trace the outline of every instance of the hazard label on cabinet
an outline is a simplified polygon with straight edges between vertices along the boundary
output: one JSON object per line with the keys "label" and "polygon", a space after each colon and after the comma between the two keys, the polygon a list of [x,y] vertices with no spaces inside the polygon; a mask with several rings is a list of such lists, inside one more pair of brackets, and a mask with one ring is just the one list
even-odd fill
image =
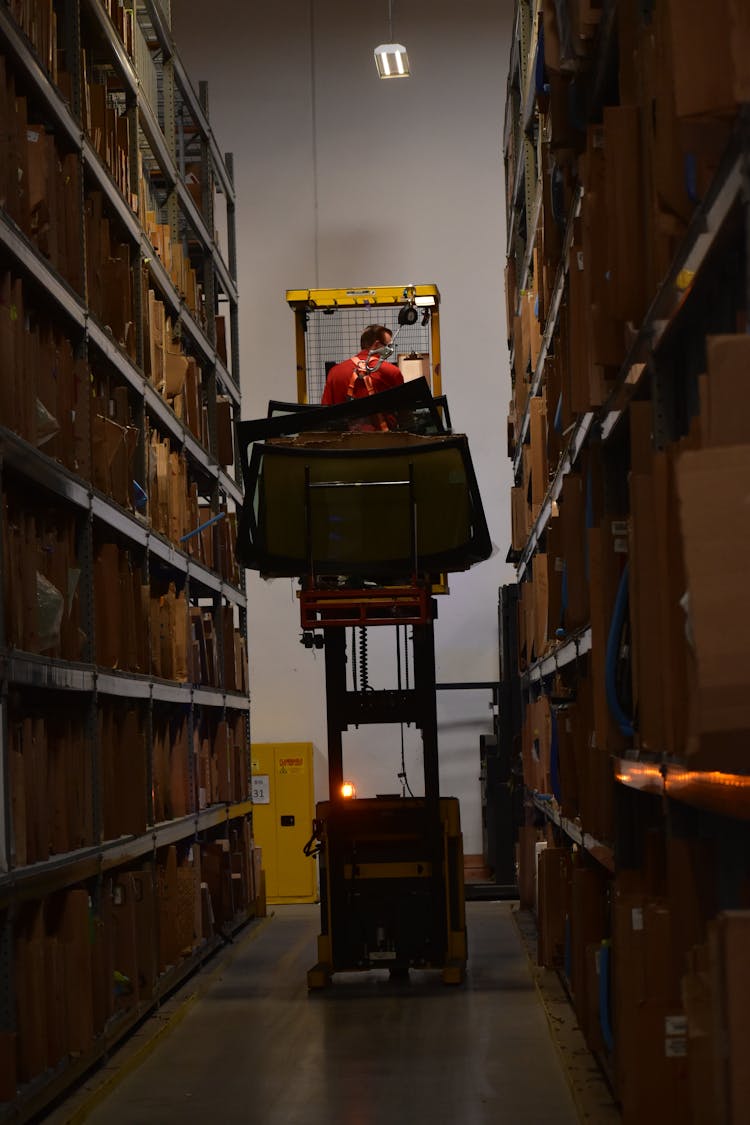
{"label": "hazard label on cabinet", "polygon": [[280,758],[278,762],[278,769],[280,774],[295,774],[302,773],[304,768],[304,759],[301,757],[288,757],[284,758]]}

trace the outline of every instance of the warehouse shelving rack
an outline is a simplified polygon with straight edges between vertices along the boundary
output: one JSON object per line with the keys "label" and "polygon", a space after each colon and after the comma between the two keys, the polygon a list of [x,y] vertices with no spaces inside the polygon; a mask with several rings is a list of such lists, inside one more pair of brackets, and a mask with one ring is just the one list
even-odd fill
{"label": "warehouse shelving rack", "polygon": [[[185,458],[212,517],[237,510],[243,499],[239,463],[219,464],[216,409],[218,395],[229,401],[234,423],[240,418],[239,345],[234,190],[231,155],[223,156],[209,123],[207,87],[195,93],[172,38],[168,13],[158,0],[139,0],[130,14],[114,0],[55,0],[52,51],[65,58],[71,82],[66,95],[22,26],[34,3],[0,6],[0,53],[18,91],[33,105],[35,117],[78,162],[81,215],[87,191],[100,193],[108,220],[131,249],[135,346],[131,355],[9,215],[0,210],[0,265],[17,276],[33,295],[31,299],[72,343],[77,358],[94,364],[127,391],[141,435],[149,422]],[[0,609],[0,736],[3,746],[0,851],[0,1035],[3,1059],[11,1058],[24,1031],[16,1009],[13,926],[24,904],[83,887],[96,909],[105,873],[126,872],[176,844],[183,851],[202,841],[221,841],[250,821],[249,778],[249,694],[226,683],[220,654],[215,683],[180,682],[96,665],[94,647],[93,534],[110,537],[141,559],[146,583],[157,569],[184,590],[186,601],[217,613],[216,632],[222,653],[222,607],[228,607],[246,646],[247,625],[244,571],[232,582],[223,568],[212,569],[152,526],[147,518],[125,507],[0,423],[0,481],[37,493],[47,505],[68,514],[76,529],[84,642],[80,661],[71,661],[18,650],[6,645],[5,612]],[[29,691],[36,700],[63,698],[81,716],[92,781],[94,843],[30,864],[16,863],[9,760],[9,695],[25,700]],[[147,830],[111,839],[103,838],[96,717],[101,700],[129,700],[141,716],[146,736],[148,785],[153,785],[152,717],[187,716],[188,814],[155,824],[153,799],[149,792]],[[12,1095],[6,1079],[0,1098],[0,1120],[29,1120],[100,1060],[154,1006],[252,915],[252,901],[224,927],[159,976],[150,995],[111,1019],[88,1049],[45,1068]],[[146,287],[152,288],[173,320],[175,335],[201,368],[207,421],[205,446],[144,374]],[[92,46],[129,127],[128,175],[130,199],[122,192],[82,124],[84,89],[80,48]],[[241,798],[200,806],[191,748],[201,718],[242,720]],[[169,225],[172,243],[186,246],[204,295],[201,309],[191,308],[161,259],[143,223],[143,176],[160,186],[159,210]],[[129,18],[129,37],[156,76],[156,86],[139,72],[122,34]],[[215,191],[225,199],[226,258],[215,234]],[[197,202],[187,183],[186,158],[189,154],[200,167],[201,197]],[[228,312],[228,355],[220,341],[217,314],[222,307]],[[137,463],[144,480],[148,449],[142,435]]]}
{"label": "warehouse shelving rack", "polygon": [[[522,543],[515,538],[507,559],[515,565],[518,590],[535,581],[534,559],[547,551],[566,480],[573,473],[597,472],[614,511],[625,552],[632,518],[621,497],[627,498],[631,455],[629,430],[635,410],[648,402],[652,408],[650,450],[675,450],[699,404],[691,382],[703,359],[704,336],[745,331],[737,315],[750,307],[750,207],[750,119],[748,106],[739,104],[733,113],[717,112],[726,141],[722,153],[704,157],[713,175],[698,194],[692,186],[693,210],[678,241],[675,237],[671,262],[649,294],[642,318],[624,333],[619,368],[610,368],[602,404],[577,411],[555,444],[540,502],[532,509]],[[686,746],[643,746],[637,730],[608,754],[610,786],[599,793],[604,834],[570,812],[556,762],[552,765],[551,792],[526,785],[527,840],[544,835],[550,845],[572,853],[572,869],[601,878],[603,916],[615,927],[615,910],[636,892],[629,878],[638,871],[646,901],[673,893],[666,875],[667,862],[675,865],[697,944],[699,928],[716,924],[716,910],[732,911],[747,905],[741,891],[750,831],[750,765],[733,773],[694,763]],[[618,55],[625,20],[649,20],[644,7],[619,1],[542,5],[533,0],[517,0],[503,137],[506,162],[509,316],[521,317],[527,290],[542,294],[542,277],[535,277],[538,239],[547,234],[542,219],[548,197],[543,181],[550,178],[552,160],[547,121],[552,94],[547,84],[540,24],[551,12],[559,27],[571,14],[594,11],[598,25],[583,54],[561,66],[575,91],[579,131],[602,124],[605,106],[618,106]],[[576,174],[576,154],[566,153],[568,214],[557,226],[558,259],[542,303],[537,347],[523,376],[528,390],[524,401],[511,406],[509,449],[516,491],[527,485],[533,401],[545,394],[549,357],[565,346],[563,321],[570,302],[571,250],[581,243],[586,201],[584,182]],[[590,681],[593,666],[604,666],[601,626],[578,622],[567,630],[550,621],[543,650],[529,656],[519,675],[525,710],[544,697],[562,722],[582,680]],[[626,1120],[637,1120],[636,1097],[613,1065],[611,1043],[594,1047],[623,1105]],[[576,747],[576,770],[599,770],[592,756],[608,752],[594,743]],[[711,914],[700,878],[713,880],[718,898]],[[515,336],[509,323],[510,366],[519,379]],[[566,944],[564,973],[576,1004],[582,1003],[568,977],[570,949]],[[532,731],[523,753],[535,756],[539,731]],[[674,1057],[687,1050],[683,1029]],[[533,165],[522,158],[532,150],[540,155]],[[723,296],[700,303],[713,288]],[[533,842],[524,862],[533,865]],[[701,156],[701,137],[691,139]]]}

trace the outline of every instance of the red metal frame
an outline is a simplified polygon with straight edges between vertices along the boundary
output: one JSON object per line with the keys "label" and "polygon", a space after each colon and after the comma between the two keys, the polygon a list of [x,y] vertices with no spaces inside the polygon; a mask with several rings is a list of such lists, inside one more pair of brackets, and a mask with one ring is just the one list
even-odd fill
{"label": "red metal frame", "polygon": [[418,625],[429,623],[432,619],[431,591],[421,585],[402,585],[365,588],[322,589],[310,586],[299,594],[301,623],[303,629],[311,629],[348,626],[365,626],[407,624]]}

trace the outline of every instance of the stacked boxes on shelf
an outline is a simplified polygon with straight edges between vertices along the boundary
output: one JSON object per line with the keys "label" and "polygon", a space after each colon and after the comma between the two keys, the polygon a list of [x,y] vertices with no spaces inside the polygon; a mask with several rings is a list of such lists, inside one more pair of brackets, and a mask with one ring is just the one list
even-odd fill
{"label": "stacked boxes on shelf", "polygon": [[510,558],[518,564],[519,661],[526,705],[520,751],[529,813],[518,844],[523,904],[537,907],[542,961],[565,972],[580,1025],[611,1076],[625,1122],[742,1121],[744,1015],[733,998],[745,986],[739,944],[747,930],[750,691],[746,576],[750,561],[746,496],[750,487],[750,419],[740,382],[750,357],[747,334],[747,208],[741,171],[747,159],[750,28],[740,0],[725,0],[719,13],[671,1],[654,5],[518,0],[505,133],[509,236],[506,281],[513,390],[508,419],[509,452],[514,464]]}
{"label": "stacked boxes on shelf", "polygon": [[204,948],[251,911],[256,896],[252,844],[247,821],[238,821],[221,841],[164,847],[157,852],[156,861],[105,874],[96,905],[86,889],[74,888],[20,906],[14,932],[15,981],[19,1005],[26,1015],[24,1033],[5,1053],[22,1084],[29,1084],[47,1071],[57,1071],[67,1058],[87,1059],[100,1041],[111,1042],[123,1027],[132,1026],[149,1007],[155,994],[162,995],[178,980],[180,967],[197,961]]}
{"label": "stacked boxes on shelf", "polygon": [[[0,1100],[17,1121],[29,1120],[100,1058],[157,1000],[222,943],[225,934],[262,908],[262,882],[250,824],[245,593],[235,554],[237,503],[233,426],[240,402],[236,353],[229,367],[220,298],[227,302],[232,341],[237,337],[236,285],[212,240],[215,179],[221,182],[231,224],[234,190],[199,101],[184,78],[156,74],[164,57],[176,58],[165,19],[149,25],[149,6],[84,0],[71,20],[66,5],[25,0],[0,10],[0,354],[3,376],[0,392],[2,598],[0,661],[7,845],[0,858],[0,918],[3,940],[0,1022]],[[177,161],[178,138],[165,130],[171,98],[179,128],[190,121],[203,156],[187,176]],[[131,61],[137,53],[147,72],[142,82]]]}

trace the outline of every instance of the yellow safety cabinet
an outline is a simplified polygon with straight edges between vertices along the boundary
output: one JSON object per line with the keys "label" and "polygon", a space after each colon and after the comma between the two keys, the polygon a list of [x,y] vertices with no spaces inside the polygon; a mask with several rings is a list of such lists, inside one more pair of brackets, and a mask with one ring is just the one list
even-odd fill
{"label": "yellow safety cabinet", "polygon": [[317,873],[315,861],[305,855],[303,850],[311,835],[314,805],[313,743],[252,743],[252,758],[253,832],[255,843],[262,848],[263,866],[266,876],[267,901],[271,904],[317,902]]}

